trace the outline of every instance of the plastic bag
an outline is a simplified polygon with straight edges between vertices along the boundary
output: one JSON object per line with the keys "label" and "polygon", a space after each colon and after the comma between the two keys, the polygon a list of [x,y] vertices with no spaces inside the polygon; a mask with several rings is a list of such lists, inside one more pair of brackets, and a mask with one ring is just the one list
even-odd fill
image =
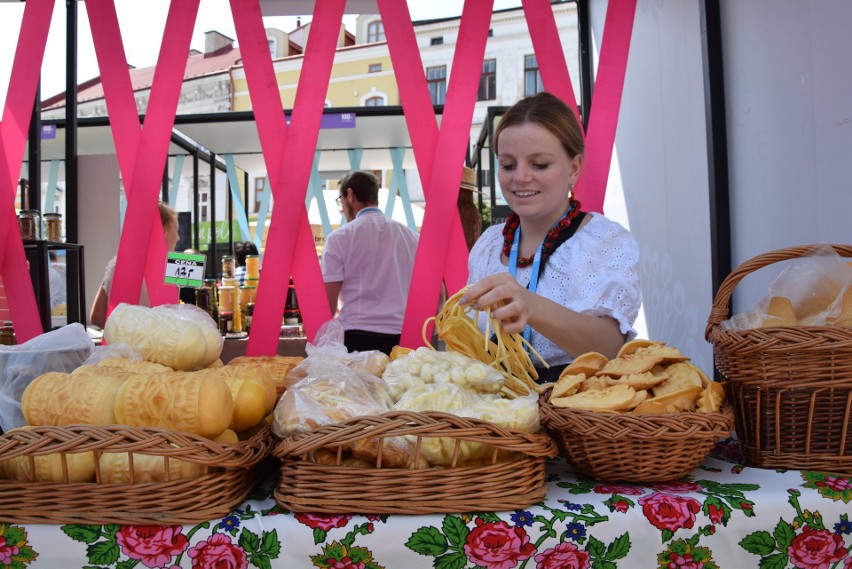
{"label": "plastic bag", "polygon": [[852,308],[852,289],[852,266],[843,260],[829,244],[821,244],[806,255],[789,261],[784,269],[769,286],[768,293],[753,310],[737,314],[722,323],[722,329],[737,330],[775,326],[803,326],[852,325],[852,321],[847,323],[844,313]]}
{"label": "plastic bag", "polygon": [[0,346],[0,427],[4,431],[25,425],[20,403],[24,390],[36,377],[51,371],[69,373],[81,365],[93,352],[95,347],[85,328],[80,323],[74,323],[38,336],[22,344],[14,346]]}
{"label": "plastic bag", "polygon": [[331,319],[323,324],[319,329],[315,337],[315,343],[307,342],[306,347],[307,357],[297,366],[288,373],[285,382],[287,388],[312,373],[310,369],[317,361],[338,361],[351,368],[360,370],[377,377],[381,377],[390,361],[389,357],[381,351],[373,350],[361,352],[349,352],[344,344],[344,329],[337,319]]}
{"label": "plastic bag", "polygon": [[[540,429],[538,398],[536,394],[510,399],[504,399],[498,395],[478,393],[451,383],[425,384],[406,391],[393,408],[400,410],[423,411],[436,411],[450,413],[457,416],[481,419],[503,427],[523,432],[534,433]],[[457,438],[449,437],[421,437],[421,454],[430,464],[438,466],[453,466]],[[456,466],[469,466],[477,461],[489,459],[494,451],[491,445],[464,440],[458,442],[459,449],[455,461]],[[416,438],[412,436],[408,438],[411,444],[416,444]]]}
{"label": "plastic bag", "polygon": [[207,367],[220,357],[224,344],[224,339],[214,321],[207,312],[193,305],[162,305],[152,308],[122,303],[115,308],[107,320],[104,331],[104,340],[108,343],[126,343],[146,360],[168,366],[174,370],[189,371]]}

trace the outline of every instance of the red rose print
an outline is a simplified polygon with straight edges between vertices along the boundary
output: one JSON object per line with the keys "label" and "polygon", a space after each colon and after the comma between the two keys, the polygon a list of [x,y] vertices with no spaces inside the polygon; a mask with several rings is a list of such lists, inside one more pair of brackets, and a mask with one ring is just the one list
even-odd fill
{"label": "red rose print", "polygon": [[230,536],[216,533],[211,535],[206,541],[200,541],[187,552],[192,561],[192,569],[244,569],[248,567],[247,557],[243,549],[231,542]]}
{"label": "red rose print", "polygon": [[614,508],[617,512],[624,513],[628,511],[629,507],[628,502],[624,498],[613,503]]}
{"label": "red rose print", "polygon": [[546,550],[540,554],[535,556],[536,565],[537,569],[585,569],[589,567],[589,563],[590,555],[585,551],[581,550],[574,544],[568,542],[564,542],[559,544],[554,548]]}
{"label": "red rose print", "polygon": [[139,560],[145,567],[163,567],[175,556],[183,552],[188,547],[188,540],[181,532],[183,526],[121,526],[116,536],[116,541],[123,553],[132,559]]}
{"label": "red rose print", "polygon": [[708,507],[708,516],[710,519],[711,523],[716,524],[720,523],[722,521],[724,514],[724,509],[721,507],[711,503]]}
{"label": "red rose print", "polygon": [[681,528],[692,528],[695,520],[695,515],[700,509],[700,504],[693,498],[679,496],[658,492],[644,497],[639,500],[646,518],[657,528],[661,530],[669,530],[673,532]]}
{"label": "red rose print", "polygon": [[348,515],[328,515],[308,513],[299,513],[294,515],[299,522],[312,528],[318,528],[324,531],[328,531],[334,528],[344,527],[352,517]]}
{"label": "red rose print", "polygon": [[535,552],[535,547],[529,542],[529,538],[523,528],[509,526],[505,521],[493,522],[484,522],[478,521],[476,526],[468,535],[464,549],[465,553],[474,565],[491,569],[509,569],[516,566],[519,562],[530,558]]}
{"label": "red rose print", "polygon": [[790,561],[796,567],[806,569],[826,569],[833,564],[843,560],[848,552],[840,535],[832,533],[827,530],[812,530],[806,525],[802,534],[796,536],[788,547],[787,552]]}

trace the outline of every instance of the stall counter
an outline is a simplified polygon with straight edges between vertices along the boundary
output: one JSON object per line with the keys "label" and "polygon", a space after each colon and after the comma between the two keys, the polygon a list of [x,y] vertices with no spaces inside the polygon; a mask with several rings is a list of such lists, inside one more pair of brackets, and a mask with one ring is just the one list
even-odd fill
{"label": "stall counter", "polygon": [[[276,472],[231,515],[193,526],[0,525],[0,561],[20,560],[18,567],[46,568],[105,567],[250,567],[375,569],[460,568],[486,567],[491,568],[679,567],[692,568],[797,567],[852,568],[852,523],[849,518],[852,482],[847,478],[814,472],[768,470],[741,466],[737,443],[729,442],[719,447],[689,476],[677,482],[633,485],[600,482],[574,474],[562,459],[548,462],[546,501],[518,511],[436,515],[334,515],[287,512],[277,508],[271,496]],[[357,480],[352,480],[352,492],[358,493]]]}

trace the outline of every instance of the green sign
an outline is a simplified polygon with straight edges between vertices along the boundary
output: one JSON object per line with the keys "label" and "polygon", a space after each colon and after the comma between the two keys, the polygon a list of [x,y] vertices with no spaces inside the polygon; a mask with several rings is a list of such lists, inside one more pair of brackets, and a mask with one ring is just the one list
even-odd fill
{"label": "green sign", "polygon": [[179,286],[199,288],[203,285],[204,274],[205,256],[173,252],[168,253],[165,275],[165,283]]}

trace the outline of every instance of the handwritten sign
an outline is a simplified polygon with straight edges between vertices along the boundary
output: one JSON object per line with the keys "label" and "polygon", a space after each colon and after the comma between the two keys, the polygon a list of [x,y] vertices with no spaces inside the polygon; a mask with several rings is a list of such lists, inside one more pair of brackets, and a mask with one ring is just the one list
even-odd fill
{"label": "handwritten sign", "polygon": [[205,256],[173,252],[169,252],[167,258],[164,283],[187,287],[193,287],[198,288],[202,286],[204,275]]}

